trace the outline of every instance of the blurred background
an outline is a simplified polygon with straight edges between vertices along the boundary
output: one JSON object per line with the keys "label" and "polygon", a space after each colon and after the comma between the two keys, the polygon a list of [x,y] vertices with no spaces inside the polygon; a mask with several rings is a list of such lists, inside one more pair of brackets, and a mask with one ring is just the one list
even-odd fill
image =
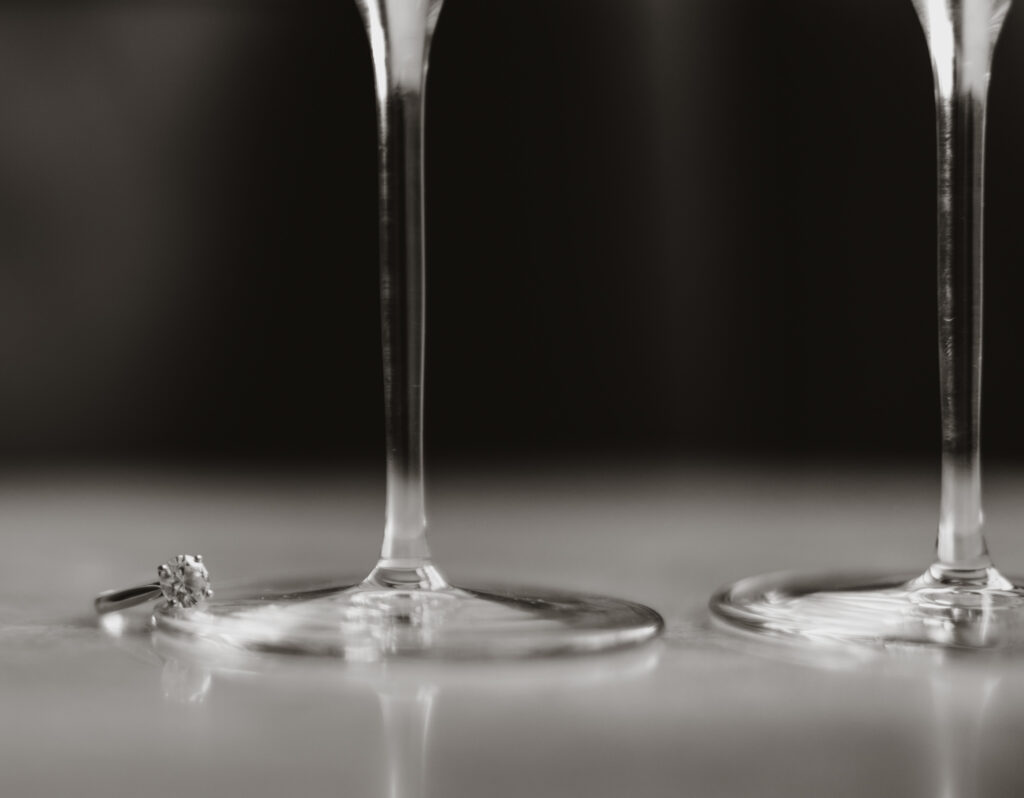
{"label": "blurred background", "polygon": [[[935,458],[938,450],[932,70],[910,0],[448,0],[433,46],[428,117],[428,458],[459,461],[588,456],[670,458]],[[377,271],[375,126],[369,48],[352,0],[189,0],[137,2],[80,0],[0,7],[0,463],[129,462],[317,463],[382,462],[383,427]],[[985,451],[996,459],[1024,458],[1024,428],[1015,412],[1024,396],[1016,345],[1024,333],[1018,298],[1024,293],[1019,187],[1024,176],[1024,14],[1014,9],[994,62],[988,141]]]}

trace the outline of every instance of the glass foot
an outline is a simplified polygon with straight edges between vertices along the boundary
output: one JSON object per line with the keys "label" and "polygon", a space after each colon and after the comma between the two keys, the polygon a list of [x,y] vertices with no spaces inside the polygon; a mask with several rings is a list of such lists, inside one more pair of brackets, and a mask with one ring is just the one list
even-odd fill
{"label": "glass foot", "polygon": [[709,603],[715,618],[744,631],[808,641],[881,645],[926,645],[959,648],[998,648],[1024,645],[1024,589],[990,567],[960,579],[931,568],[922,575],[883,575],[866,573],[772,574],[745,579],[717,592]]}
{"label": "glass foot", "polygon": [[450,587],[428,566],[417,580],[405,572],[374,571],[366,580],[353,586],[306,584],[262,590],[218,591],[217,597],[203,607],[183,610],[165,606],[158,608],[154,617],[159,630],[253,651],[333,655],[355,661],[372,661],[389,658],[474,659],[515,658],[601,651],[632,646],[655,638],[664,626],[658,613],[639,604],[606,597],[526,589],[466,589]]}

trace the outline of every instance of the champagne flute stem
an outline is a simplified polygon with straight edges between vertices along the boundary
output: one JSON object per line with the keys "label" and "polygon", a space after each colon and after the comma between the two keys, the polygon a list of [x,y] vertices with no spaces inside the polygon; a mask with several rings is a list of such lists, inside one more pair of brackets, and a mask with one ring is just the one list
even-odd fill
{"label": "champagne flute stem", "polygon": [[441,0],[357,0],[369,33],[374,66],[378,112],[380,260],[387,469],[386,526],[380,566],[412,570],[429,564],[423,478],[423,415],[425,276],[423,171],[424,95],[430,41],[441,5]]}
{"label": "champagne flute stem", "polygon": [[418,90],[389,92],[380,112],[381,143],[380,207],[381,299],[386,428],[387,466],[386,528],[382,556],[386,559],[416,560],[428,558],[423,473],[424,277],[422,182],[422,93]]}
{"label": "champagne flute stem", "polygon": [[941,498],[935,576],[957,580],[982,579],[991,564],[982,530],[980,459],[980,420],[982,341],[984,143],[987,96],[992,53],[1011,0],[913,0],[929,44],[934,76],[937,124],[938,166],[938,303],[942,445]]}

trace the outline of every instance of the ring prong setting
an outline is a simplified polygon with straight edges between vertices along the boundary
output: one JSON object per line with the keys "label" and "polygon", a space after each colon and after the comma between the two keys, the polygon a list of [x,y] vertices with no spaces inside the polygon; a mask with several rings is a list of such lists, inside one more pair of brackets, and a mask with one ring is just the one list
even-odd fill
{"label": "ring prong setting", "polygon": [[210,587],[208,571],[200,555],[177,555],[176,557],[160,566],[157,571],[161,593],[171,607],[193,608],[214,594]]}

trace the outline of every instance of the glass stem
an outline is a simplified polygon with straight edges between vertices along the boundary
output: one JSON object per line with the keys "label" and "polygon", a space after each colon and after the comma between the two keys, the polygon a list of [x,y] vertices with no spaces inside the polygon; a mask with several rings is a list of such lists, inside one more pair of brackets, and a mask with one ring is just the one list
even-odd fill
{"label": "glass stem", "polygon": [[938,303],[942,444],[941,499],[936,561],[932,575],[957,580],[981,579],[991,564],[982,530],[980,463],[980,421],[982,338],[984,151],[986,105],[992,53],[1011,0],[913,0],[927,38],[933,67],[937,121],[938,169]]}
{"label": "glass stem", "polygon": [[357,0],[368,30],[373,58],[378,113],[380,250],[382,326],[387,462],[386,532],[379,566],[410,570],[429,565],[423,479],[423,415],[425,278],[423,160],[424,138],[424,94],[430,43],[442,0]]}

